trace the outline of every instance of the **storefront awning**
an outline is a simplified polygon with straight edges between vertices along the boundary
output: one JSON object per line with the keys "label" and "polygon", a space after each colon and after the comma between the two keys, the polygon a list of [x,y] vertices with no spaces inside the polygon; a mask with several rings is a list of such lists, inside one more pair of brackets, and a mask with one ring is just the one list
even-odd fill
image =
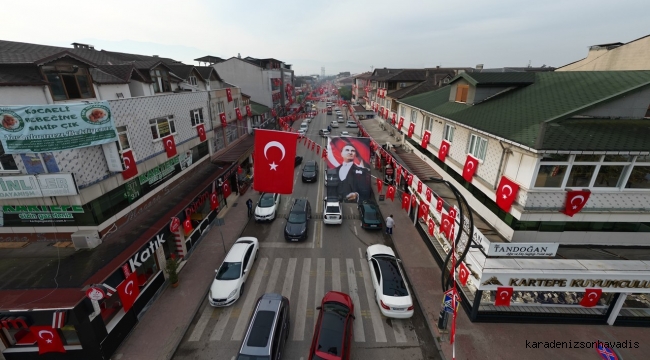
{"label": "storefront awning", "polygon": [[404,149],[397,147],[394,152],[396,156],[401,162],[405,164],[410,171],[416,176],[423,181],[427,181],[431,178],[442,179],[442,176],[436,172],[433,168],[415,154],[410,152],[408,153],[403,150]]}
{"label": "storefront awning", "polygon": [[221,163],[219,164],[228,163],[241,162],[244,158],[251,154],[253,149],[254,143],[254,137],[248,134],[241,137],[232,145],[227,148],[227,149],[212,156],[211,161],[213,163]]}

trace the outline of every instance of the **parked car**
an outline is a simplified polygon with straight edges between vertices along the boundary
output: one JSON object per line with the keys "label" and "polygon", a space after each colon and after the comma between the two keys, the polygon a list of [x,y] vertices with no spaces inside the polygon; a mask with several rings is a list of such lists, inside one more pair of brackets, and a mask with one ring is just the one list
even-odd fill
{"label": "parked car", "polygon": [[332,360],[346,360],[350,359],[350,350],[352,342],[353,324],[354,318],[354,305],[349,295],[341,292],[333,291],[329,291],[323,298],[320,306],[316,308],[319,312],[313,336],[308,359],[311,360],[321,360],[325,359]]}
{"label": "parked car", "polygon": [[346,128],[357,128],[358,126],[356,122],[352,120],[348,120],[346,123]]}
{"label": "parked car", "polygon": [[360,203],[359,202],[358,206],[361,222],[361,227],[365,229],[382,229],[382,217],[377,204],[371,201],[364,201]]}
{"label": "parked car", "polygon": [[394,252],[390,247],[379,244],[368,246],[366,253],[366,257],[368,261],[373,285],[375,293],[375,299],[382,314],[387,317],[398,318],[408,318],[412,317],[414,310],[413,301],[399,261],[395,256]]}
{"label": "parked car", "polygon": [[271,221],[275,219],[277,210],[279,206],[281,199],[281,195],[273,193],[263,193],[258,201],[255,209],[254,216],[256,222],[263,221]]}
{"label": "parked car", "polygon": [[350,137],[350,135],[348,131],[341,131],[340,136],[343,137]]}
{"label": "parked car", "polygon": [[302,156],[297,156],[295,157],[295,161],[294,165],[295,167],[299,166],[302,162],[303,158]]}
{"label": "parked car", "polygon": [[343,119],[343,116],[339,114],[338,116],[337,114],[337,122],[339,119]]}
{"label": "parked car", "polygon": [[317,181],[319,169],[318,168],[316,161],[312,160],[308,161],[307,161],[303,168],[302,175],[302,182],[313,182]]}
{"label": "parked car", "polygon": [[240,237],[233,245],[229,251],[220,267],[215,271],[216,275],[209,290],[208,299],[211,306],[219,307],[231,305],[240,298],[244,291],[245,282],[252,268],[252,264],[257,258],[259,246],[258,238],[253,237]]}
{"label": "parked car", "polygon": [[305,199],[295,199],[290,210],[284,232],[284,236],[287,241],[297,241],[306,240],[309,227],[309,222],[311,218],[311,209],[309,201]]}
{"label": "parked car", "polygon": [[320,130],[319,131],[319,135],[323,136],[324,137],[328,136],[330,135],[330,131],[327,129],[322,129]]}
{"label": "parked car", "polygon": [[303,138],[306,134],[306,130],[305,130],[301,128],[301,129],[298,130],[298,136],[299,138]]}
{"label": "parked car", "polygon": [[332,121],[330,125],[333,128],[338,128],[339,126],[337,121]]}
{"label": "parked car", "polygon": [[289,335],[290,325],[290,303],[288,299],[280,294],[272,293],[266,293],[259,298],[252,315],[237,357],[238,360],[280,360]]}
{"label": "parked car", "polygon": [[311,123],[312,119],[311,117],[308,117],[304,120],[308,123]]}
{"label": "parked car", "polygon": [[305,130],[305,133],[308,129],[308,123],[306,122],[304,122],[300,124],[299,130]]}
{"label": "parked car", "polygon": [[333,201],[325,199],[324,203],[323,216],[323,224],[342,224],[342,208],[340,202],[336,201]]}

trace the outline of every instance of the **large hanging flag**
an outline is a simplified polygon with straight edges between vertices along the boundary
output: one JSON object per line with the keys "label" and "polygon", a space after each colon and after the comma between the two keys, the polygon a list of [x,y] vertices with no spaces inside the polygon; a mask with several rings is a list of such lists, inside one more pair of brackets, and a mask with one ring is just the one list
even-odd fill
{"label": "large hanging flag", "polygon": [[296,146],[298,134],[278,131],[257,129],[255,132],[255,141],[254,148],[255,160],[254,167],[255,179],[253,184],[253,188],[258,191],[263,192],[286,194],[291,194],[293,190],[293,183],[294,165],[296,153]]}

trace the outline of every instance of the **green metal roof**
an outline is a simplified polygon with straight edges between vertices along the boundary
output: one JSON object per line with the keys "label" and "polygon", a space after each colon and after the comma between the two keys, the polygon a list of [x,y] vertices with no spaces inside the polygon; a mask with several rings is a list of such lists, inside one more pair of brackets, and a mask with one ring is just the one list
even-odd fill
{"label": "green metal roof", "polygon": [[[549,149],[562,143],[564,148],[569,147],[573,150],[584,150],[565,132],[553,130],[550,126],[542,126],[577,115],[594,106],[599,105],[650,84],[650,71],[592,71],[588,72],[545,72],[533,73],[535,77],[534,83],[511,90],[474,105],[453,102],[449,101],[451,85],[438,90],[401,99],[400,102],[512,141],[535,149]],[[577,127],[584,126],[593,128],[582,130],[586,132],[601,124],[609,130],[601,134],[610,134],[609,139],[602,138],[601,144],[609,143],[608,147],[613,150],[629,150],[630,142],[616,140],[624,138],[627,131],[620,126],[612,126],[593,118],[591,123],[583,122],[568,122],[575,133]],[[640,126],[636,130],[646,134],[639,140],[648,139],[644,144],[634,145],[650,150],[650,130],[646,127]],[[560,137],[552,140],[548,137],[550,133]]]}
{"label": "green metal roof", "polygon": [[465,79],[471,84],[475,86],[486,86],[490,85],[495,86],[524,85],[528,85],[534,83],[535,79],[535,72],[516,72],[494,73],[486,72],[488,73],[466,73],[466,72],[458,75],[451,80],[450,83],[454,82],[461,78]]}
{"label": "green metal roof", "polygon": [[268,107],[264,105],[257,103],[253,101],[250,101],[251,110],[253,116],[258,116],[262,114],[269,113],[271,109]]}

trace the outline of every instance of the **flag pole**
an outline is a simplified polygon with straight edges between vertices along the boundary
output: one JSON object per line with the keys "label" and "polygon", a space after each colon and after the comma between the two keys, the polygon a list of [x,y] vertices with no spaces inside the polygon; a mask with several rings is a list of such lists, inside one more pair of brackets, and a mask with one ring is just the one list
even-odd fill
{"label": "flag pole", "polygon": [[[452,265],[451,271],[452,273],[452,307],[452,324],[451,335],[450,339],[452,344],[452,360],[455,360],[455,342],[456,320],[456,310],[458,305],[456,298],[456,277],[455,270],[456,260],[455,239],[451,238],[452,248],[452,257],[451,255]],[[452,224],[452,231],[455,224],[455,219],[453,219]]]}

